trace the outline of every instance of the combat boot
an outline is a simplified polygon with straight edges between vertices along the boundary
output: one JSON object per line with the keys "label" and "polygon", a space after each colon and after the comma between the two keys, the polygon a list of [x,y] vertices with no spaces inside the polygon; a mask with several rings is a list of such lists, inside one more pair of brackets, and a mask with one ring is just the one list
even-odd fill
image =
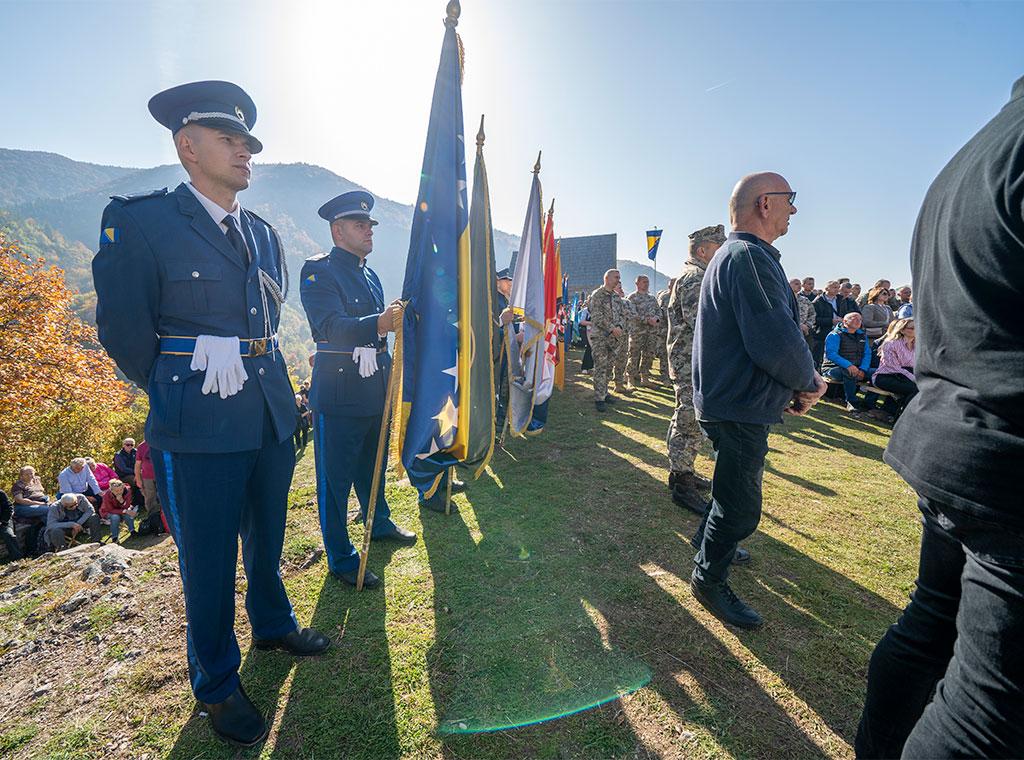
{"label": "combat boot", "polygon": [[698,515],[703,516],[707,508],[707,499],[698,489],[690,473],[685,473],[680,477],[676,479],[672,488],[672,499],[674,503],[691,511]]}
{"label": "combat boot", "polygon": [[604,400],[595,401],[595,405],[598,412],[606,412],[606,404]]}

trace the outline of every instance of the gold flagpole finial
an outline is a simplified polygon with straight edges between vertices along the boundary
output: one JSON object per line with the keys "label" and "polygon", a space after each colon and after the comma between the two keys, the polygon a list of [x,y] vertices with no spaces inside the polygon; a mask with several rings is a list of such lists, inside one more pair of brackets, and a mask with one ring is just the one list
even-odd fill
{"label": "gold flagpole finial", "polygon": [[446,18],[444,22],[446,26],[457,27],[459,17],[461,12],[461,8],[459,0],[450,0],[447,5],[446,10]]}
{"label": "gold flagpole finial", "polygon": [[554,202],[555,200],[553,196],[551,203],[548,213],[549,215],[553,215],[554,206]]}
{"label": "gold flagpole finial", "polygon": [[481,115],[480,126],[476,138],[476,143],[478,147],[483,147],[485,139],[484,124],[484,114]]}
{"label": "gold flagpole finial", "polygon": [[541,157],[542,151],[539,150],[537,160],[534,166],[532,173],[535,174],[539,174],[541,167]]}

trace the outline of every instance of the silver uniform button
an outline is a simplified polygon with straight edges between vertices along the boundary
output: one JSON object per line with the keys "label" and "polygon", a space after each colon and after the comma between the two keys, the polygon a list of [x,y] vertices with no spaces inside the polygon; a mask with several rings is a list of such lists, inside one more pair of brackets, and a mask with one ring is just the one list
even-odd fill
{"label": "silver uniform button", "polygon": [[339,373],[343,373],[344,369],[343,368],[339,368]]}
{"label": "silver uniform button", "polygon": [[179,380],[179,376],[178,375],[174,375],[172,378],[173,383],[174,382],[176,382]]}
{"label": "silver uniform button", "polygon": [[263,375],[265,374],[265,369],[261,367],[258,371],[258,374],[262,376]]}
{"label": "silver uniform button", "polygon": [[198,278],[200,275],[198,271],[193,271],[190,275],[194,278]]}
{"label": "silver uniform button", "polygon": [[254,307],[253,306],[250,310],[250,312],[252,315],[256,315],[257,313],[257,309]]}

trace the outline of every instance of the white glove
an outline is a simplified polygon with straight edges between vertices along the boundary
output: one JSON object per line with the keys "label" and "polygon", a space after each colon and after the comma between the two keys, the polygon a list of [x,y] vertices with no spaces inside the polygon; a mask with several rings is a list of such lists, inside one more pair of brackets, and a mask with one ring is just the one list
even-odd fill
{"label": "white glove", "polygon": [[353,361],[359,364],[359,373],[361,377],[366,378],[373,376],[378,371],[377,358],[377,352],[376,348],[368,347],[357,347],[353,349]]}
{"label": "white glove", "polygon": [[197,337],[191,364],[191,370],[206,370],[202,391],[203,395],[218,391],[221,398],[225,399],[239,392],[248,377],[242,362],[240,352],[240,342],[238,337],[221,337],[206,335],[201,335]]}

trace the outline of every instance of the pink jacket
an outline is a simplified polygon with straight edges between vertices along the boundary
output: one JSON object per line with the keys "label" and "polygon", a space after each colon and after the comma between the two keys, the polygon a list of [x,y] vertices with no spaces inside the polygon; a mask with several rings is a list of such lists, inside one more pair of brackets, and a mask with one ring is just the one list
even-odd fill
{"label": "pink jacket", "polygon": [[106,491],[109,487],[109,480],[118,478],[114,469],[108,465],[101,462],[96,462],[96,466],[93,472],[95,478],[101,490]]}

